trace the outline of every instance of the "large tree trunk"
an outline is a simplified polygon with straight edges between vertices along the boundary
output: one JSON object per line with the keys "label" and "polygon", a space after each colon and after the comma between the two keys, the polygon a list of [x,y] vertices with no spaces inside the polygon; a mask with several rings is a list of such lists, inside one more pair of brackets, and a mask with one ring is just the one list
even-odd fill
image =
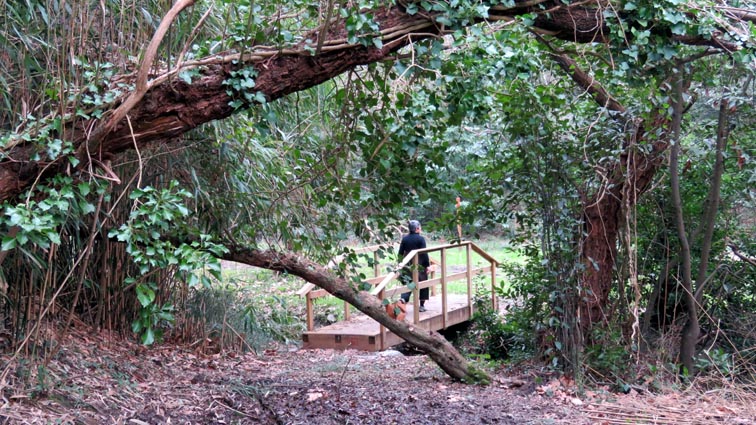
{"label": "large tree trunk", "polygon": [[379,300],[368,292],[358,290],[347,280],[336,276],[322,266],[292,253],[265,251],[236,246],[227,246],[231,250],[222,257],[228,260],[277,271],[283,271],[300,277],[324,289],[336,297],[349,303],[408,342],[424,351],[452,378],[469,383],[488,383],[491,379],[486,373],[470,365],[460,353],[442,336],[435,332],[427,332],[408,323],[391,318]]}
{"label": "large tree trunk", "polygon": [[594,324],[606,321],[606,315],[604,310],[612,284],[617,251],[617,243],[620,224],[621,200],[619,187],[614,187],[586,206],[583,211],[584,231],[580,256],[584,271],[582,277],[581,293],[579,312],[581,326],[586,334]]}
{"label": "large tree trunk", "polygon": [[[583,213],[585,232],[581,247],[581,257],[584,268],[582,279],[584,293],[580,313],[584,330],[589,330],[593,324],[606,321],[603,307],[607,304],[609,293],[612,288],[613,276],[616,263],[617,248],[623,203],[632,207],[643,193],[650,187],[656,173],[663,163],[664,155],[670,144],[666,130],[668,119],[658,110],[656,117],[651,120],[642,122],[628,134],[623,153],[617,163],[608,173],[610,177],[602,187],[587,203]],[[645,138],[649,133],[656,136],[651,149],[647,151],[637,148],[642,144],[648,144]]]}
{"label": "large tree trunk", "polygon": [[[584,235],[580,245],[580,256],[584,269],[582,276],[581,294],[578,311],[583,332],[587,336],[594,324],[605,322],[607,318],[604,310],[612,287],[623,204],[634,205],[640,195],[648,189],[664,158],[664,153],[669,145],[668,135],[664,130],[669,123],[662,111],[656,111],[650,120],[639,121],[630,116],[623,105],[589,74],[580,69],[576,61],[563,54],[553,54],[552,58],[577,85],[590,94],[596,103],[610,111],[615,119],[625,128],[626,136],[622,146],[624,150],[619,159],[603,177],[605,182],[596,193],[585,202],[583,211]],[[656,136],[651,149],[637,149],[638,145],[650,143],[645,139],[648,134]]]}

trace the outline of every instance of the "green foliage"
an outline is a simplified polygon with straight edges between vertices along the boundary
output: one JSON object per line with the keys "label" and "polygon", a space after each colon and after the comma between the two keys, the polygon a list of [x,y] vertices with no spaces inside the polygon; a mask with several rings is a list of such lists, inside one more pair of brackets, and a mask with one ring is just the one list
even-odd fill
{"label": "green foliage", "polygon": [[505,324],[500,316],[486,303],[479,303],[472,319],[472,328],[471,332],[475,335],[474,339],[480,342],[480,347],[481,353],[485,353],[491,360],[503,360],[509,358],[511,346],[517,343],[513,340],[517,337],[512,333],[512,327]]}
{"label": "green foliage", "polygon": [[137,294],[142,308],[138,311],[138,316],[132,324],[132,331],[140,336],[141,343],[145,345],[151,345],[156,342],[160,342],[164,333],[163,326],[175,323],[174,306],[167,304],[159,305],[155,303],[155,298],[154,289],[156,289],[156,285],[152,283],[143,284],[137,285]]}
{"label": "green foliage", "polygon": [[[191,195],[184,190],[177,189],[177,182],[172,181],[168,188],[159,190],[151,186],[131,191],[130,198],[134,203],[128,222],[109,232],[108,236],[126,244],[126,251],[140,268],[140,272],[145,276],[151,269],[175,267],[177,271],[177,277],[192,287],[200,283],[208,287],[212,283],[205,272],[220,280],[220,262],[217,257],[227,250],[223,246],[212,242],[208,235],[200,235],[199,240],[176,245],[163,236],[179,221],[190,214],[183,200]],[[133,278],[124,282],[129,285],[135,285],[136,294],[141,306],[139,316],[132,325],[132,330],[136,333],[141,333],[142,344],[149,345],[160,339],[162,333],[157,327],[163,322],[173,322],[173,306],[166,304],[160,304],[156,296],[157,284],[143,279],[138,280]]]}
{"label": "green foliage", "polygon": [[[1,250],[5,251],[17,248],[23,248],[31,244],[44,249],[49,248],[50,244],[61,244],[60,226],[72,217],[79,217],[94,213],[95,207],[87,198],[93,186],[98,192],[102,192],[103,188],[83,182],[75,184],[73,178],[66,176],[57,176],[47,185],[39,187],[29,194],[29,198],[26,203],[14,205],[7,203],[3,205],[4,217],[0,217],[0,226],[7,229],[3,237]],[[16,228],[16,233],[8,231],[12,228]]]}
{"label": "green foliage", "polygon": [[624,337],[615,327],[608,329],[597,329],[592,336],[595,342],[585,347],[585,363],[590,366],[590,372],[601,382],[612,383],[617,391],[628,392],[630,383],[634,382],[634,375],[632,349],[628,347]]}
{"label": "green foliage", "polygon": [[244,329],[250,336],[253,342],[253,346],[260,346],[263,341],[270,339],[286,343],[291,343],[300,339],[303,325],[300,318],[292,314],[285,299],[274,295],[268,299],[268,303],[260,305],[253,301],[244,308],[243,312],[245,323]]}
{"label": "green foliage", "polygon": [[[436,22],[446,27],[453,29],[467,26],[471,23],[482,18],[488,17],[489,5],[481,2],[473,1],[456,1],[452,2],[440,1],[420,1],[407,4],[407,13],[412,14],[419,13],[421,9],[427,12],[434,13]],[[490,2],[490,4],[502,4],[506,6],[511,6],[515,3],[511,0]]]}
{"label": "green foliage", "polygon": [[[752,136],[753,104],[743,98],[743,85],[752,79],[752,71],[741,68],[737,61],[710,58],[698,62],[690,71],[693,82],[690,90],[695,100],[684,120],[680,169],[682,212],[691,248],[694,279],[701,257],[703,230],[708,223],[704,213],[708,206],[707,197],[712,181],[720,102],[726,100],[731,107],[728,113],[729,142],[724,152],[724,173],[719,193],[719,206],[714,222],[710,260],[704,276],[706,280],[702,297],[702,329],[705,335],[727,334],[729,342],[718,339],[704,339],[702,346],[714,351],[720,349],[727,353],[734,353],[734,347],[749,346],[743,339],[743,321],[754,307],[751,291],[754,271],[731,254],[733,248],[753,255],[753,214],[754,196],[753,189],[754,163],[750,154],[753,149]],[[668,332],[680,318],[684,311],[681,307],[682,294],[675,282],[680,278],[677,257],[680,247],[674,224],[673,211],[667,187],[661,187],[641,200],[638,209],[638,252],[642,253],[639,270],[646,299],[652,299],[655,288],[659,294],[647,308],[645,317],[651,331]],[[667,178],[665,169],[659,179]]]}
{"label": "green foliage", "polygon": [[377,48],[383,48],[382,40],[378,37],[374,37],[381,31],[379,27],[371,13],[360,13],[356,5],[355,9],[342,8],[340,11],[341,15],[345,20],[345,25],[347,32],[347,41],[352,44],[361,44],[365,46],[369,46],[373,45]]}
{"label": "green foliage", "polygon": [[515,316],[509,313],[505,316],[494,310],[491,304],[491,297],[490,290],[485,279],[476,279],[474,300],[475,310],[470,326],[455,344],[469,355],[493,361],[499,361],[511,359],[518,359],[531,354],[533,345],[532,330],[522,326]]}
{"label": "green foliage", "polygon": [[717,348],[712,350],[707,349],[703,350],[696,358],[696,368],[701,373],[715,373],[727,377],[731,377],[737,375],[738,371],[732,354],[727,352],[721,348]]}
{"label": "green foliage", "polygon": [[177,188],[178,183],[173,180],[167,189],[158,190],[152,187],[132,190],[130,197],[135,203],[127,223],[122,224],[118,229],[112,229],[107,237],[114,237],[118,240],[127,244],[127,252],[131,255],[134,262],[140,265],[142,273],[147,273],[150,268],[160,267],[177,266],[180,273],[191,286],[200,282],[209,286],[209,278],[203,275],[198,278],[191,273],[195,270],[207,268],[208,272],[216,278],[220,277],[220,263],[217,257],[227,250],[222,246],[211,242],[209,236],[201,235],[198,241],[174,245],[172,241],[164,239],[164,235],[168,234],[177,221],[189,215],[189,210],[184,204],[184,198],[191,196],[187,191]]}
{"label": "green foliage", "polygon": [[505,265],[504,270],[510,282],[508,287],[498,288],[500,295],[507,299],[514,300],[514,305],[509,308],[506,319],[510,327],[518,333],[517,344],[523,351],[528,352],[539,346],[539,335],[543,335],[548,326],[553,322],[550,318],[552,314],[552,310],[549,305],[550,295],[545,289],[550,286],[544,270],[537,258],[528,258],[525,265],[513,264]]}

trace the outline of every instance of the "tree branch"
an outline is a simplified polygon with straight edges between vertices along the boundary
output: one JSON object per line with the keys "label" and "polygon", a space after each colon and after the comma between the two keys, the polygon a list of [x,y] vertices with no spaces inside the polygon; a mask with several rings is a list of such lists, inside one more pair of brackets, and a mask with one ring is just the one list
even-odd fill
{"label": "tree branch", "polygon": [[[196,0],[178,0],[171,8],[161,22],[158,28],[152,38],[147,48],[137,76],[135,89],[129,96],[113,113],[109,119],[95,129],[90,138],[93,143],[90,147],[93,151],[97,150],[101,140],[105,135],[111,132],[116,125],[122,121],[125,117],[138,103],[144,96],[148,89],[147,82],[150,70],[156,58],[158,49],[168,30],[177,16],[185,9],[193,5]],[[83,145],[80,150],[84,148]]]}
{"label": "tree branch", "polygon": [[626,111],[625,107],[609,94],[609,92],[597,81],[590,75],[585,72],[578,66],[576,61],[564,54],[551,53],[551,57],[572,79],[577,85],[590,94],[598,105],[618,114],[624,115]]}

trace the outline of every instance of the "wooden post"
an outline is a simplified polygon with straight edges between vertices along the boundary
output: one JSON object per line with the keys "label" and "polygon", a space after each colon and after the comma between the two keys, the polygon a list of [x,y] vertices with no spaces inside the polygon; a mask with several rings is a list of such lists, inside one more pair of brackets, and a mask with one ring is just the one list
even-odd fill
{"label": "wooden post", "polygon": [[447,329],[448,315],[447,286],[446,283],[446,248],[441,249],[441,287],[442,309],[442,323],[443,329]]}
{"label": "wooden post", "polygon": [[467,294],[469,310],[470,317],[471,319],[474,313],[474,308],[472,300],[472,257],[471,246],[468,242],[466,245],[467,268],[466,272],[467,280]]}
{"label": "wooden post", "polygon": [[[385,346],[386,342],[386,329],[383,325],[379,323],[379,338],[380,350],[382,351],[386,349],[387,347]],[[383,290],[381,290],[378,295],[378,297],[382,304],[385,295]]]}
{"label": "wooden post", "polygon": [[418,256],[416,253],[413,259],[413,266],[412,277],[415,284],[415,288],[413,290],[413,315],[414,323],[416,326],[419,322],[419,304],[420,306],[419,297],[419,271],[418,269],[419,265],[419,261]]}
{"label": "wooden post", "polygon": [[309,291],[306,295],[306,313],[307,327],[308,331],[314,331],[314,323],[313,304],[311,294]]}
{"label": "wooden post", "polygon": [[490,267],[491,269],[491,278],[492,300],[492,305],[494,312],[498,312],[497,300],[496,291],[496,263],[492,262]]}
{"label": "wooden post", "polygon": [[349,303],[345,301],[344,304],[344,320],[347,321],[350,319],[350,305]]}
{"label": "wooden post", "polygon": [[373,265],[374,273],[374,277],[378,277],[380,272],[380,267],[379,260],[378,251],[374,251],[373,253],[374,259],[374,267]]}

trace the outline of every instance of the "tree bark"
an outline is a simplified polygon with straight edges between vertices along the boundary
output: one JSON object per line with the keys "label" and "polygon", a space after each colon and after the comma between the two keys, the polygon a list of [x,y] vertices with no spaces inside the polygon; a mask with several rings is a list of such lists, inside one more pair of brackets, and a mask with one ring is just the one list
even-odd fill
{"label": "tree bark", "polygon": [[357,290],[347,280],[338,277],[320,265],[295,254],[291,253],[258,250],[244,247],[226,245],[230,252],[224,255],[223,259],[242,263],[275,271],[285,272],[300,277],[309,282],[314,284],[340,299],[346,301],[408,342],[424,351],[452,378],[469,383],[486,384],[490,382],[490,377],[484,372],[469,364],[461,354],[442,336],[436,332],[427,332],[408,323],[391,318],[380,301],[368,292]]}
{"label": "tree bark", "polygon": [[[581,255],[585,271],[582,277],[586,295],[581,310],[581,321],[586,329],[590,329],[592,325],[606,320],[603,308],[607,301],[612,285],[612,277],[616,260],[620,223],[620,215],[625,197],[631,197],[630,206],[649,188],[656,173],[663,163],[665,153],[669,146],[669,136],[665,129],[670,121],[663,115],[663,111],[656,111],[654,117],[648,121],[639,121],[630,129],[618,162],[607,173],[607,179],[599,191],[590,198],[586,205],[583,215],[585,230]],[[647,145],[646,134],[656,134],[649,150],[632,152],[634,146]],[[627,117],[627,122],[635,122]]]}

